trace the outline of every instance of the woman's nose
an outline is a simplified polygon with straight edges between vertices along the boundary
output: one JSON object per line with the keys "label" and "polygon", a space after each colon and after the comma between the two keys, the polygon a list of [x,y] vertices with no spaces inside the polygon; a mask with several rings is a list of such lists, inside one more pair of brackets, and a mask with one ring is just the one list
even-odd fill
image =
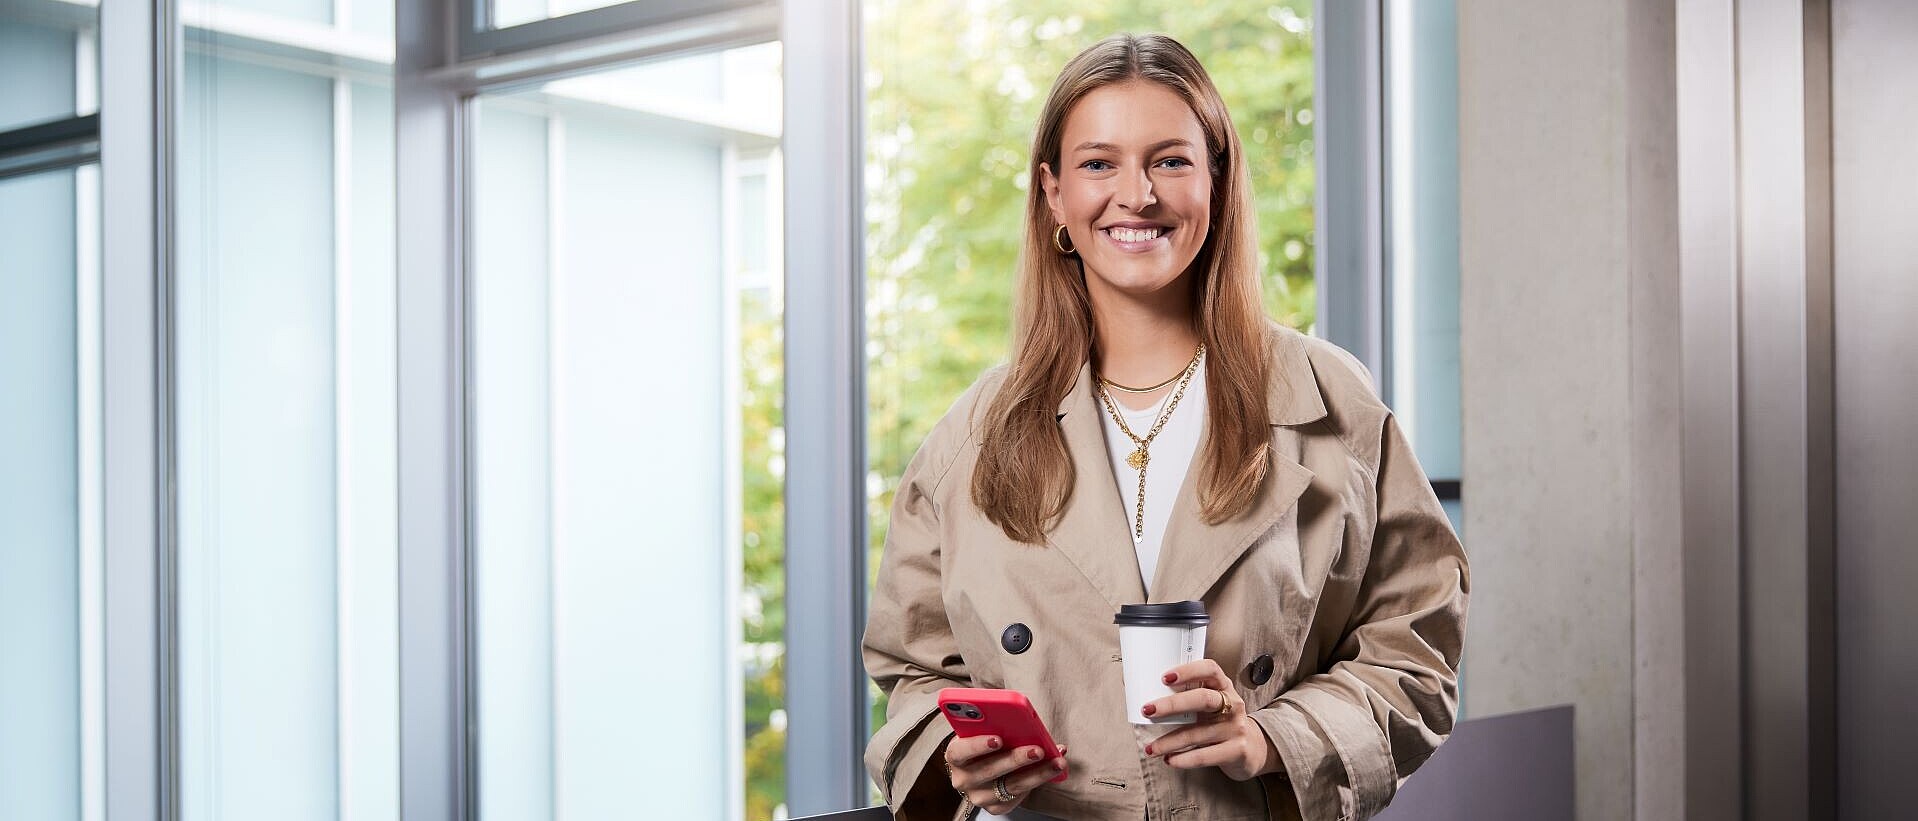
{"label": "woman's nose", "polygon": [[1157,202],[1149,174],[1140,171],[1122,175],[1118,200],[1122,207],[1135,212],[1140,211]]}

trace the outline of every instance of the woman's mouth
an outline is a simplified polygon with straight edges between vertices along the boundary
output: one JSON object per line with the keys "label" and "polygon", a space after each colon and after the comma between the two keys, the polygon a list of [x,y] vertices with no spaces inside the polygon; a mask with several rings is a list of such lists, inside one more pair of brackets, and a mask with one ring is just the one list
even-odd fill
{"label": "woman's mouth", "polygon": [[1101,231],[1122,251],[1135,252],[1148,250],[1159,244],[1172,229],[1160,226],[1140,227],[1112,226]]}

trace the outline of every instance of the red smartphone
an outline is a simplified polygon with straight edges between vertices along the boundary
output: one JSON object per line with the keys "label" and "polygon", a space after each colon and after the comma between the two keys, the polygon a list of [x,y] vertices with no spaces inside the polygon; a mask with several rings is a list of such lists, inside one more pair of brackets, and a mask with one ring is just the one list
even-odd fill
{"label": "red smartphone", "polygon": [[[939,692],[938,702],[942,712],[958,736],[967,738],[984,735],[1000,736],[1005,750],[1034,745],[1044,753],[1042,761],[1060,757],[1060,752],[1042,721],[1026,697],[1017,690],[965,688],[945,688]],[[1065,781],[1070,771],[1063,771],[1049,781],[1055,783]]]}

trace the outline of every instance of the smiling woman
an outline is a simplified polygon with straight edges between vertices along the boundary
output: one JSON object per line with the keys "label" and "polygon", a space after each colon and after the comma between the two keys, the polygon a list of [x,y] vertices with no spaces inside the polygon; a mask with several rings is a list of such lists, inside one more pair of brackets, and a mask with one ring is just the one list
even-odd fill
{"label": "smiling woman", "polygon": [[[1161,30],[1196,49],[1230,109],[1250,178],[1258,182],[1258,269],[1267,314],[1294,328],[1310,328],[1314,321],[1314,24],[1310,0],[1222,0],[1195,6],[1183,0],[1152,0],[1091,6],[1066,0],[1027,0],[1014,4],[929,0],[868,0],[865,9],[866,280],[868,496],[871,568],[880,566],[880,549],[906,464],[955,397],[984,369],[1007,358],[1013,315],[1014,274],[1024,243],[1026,201],[1036,187],[1027,158],[1050,77],[1087,42],[1112,31]],[[1173,474],[1170,453],[1179,420],[1206,416],[1197,393],[1187,396],[1150,450],[1153,477]],[[883,726],[888,694],[875,687],[871,727]],[[927,30],[954,30],[953,37],[923,37]],[[1152,386],[1170,373],[1148,380],[1120,384]]]}
{"label": "smiling woman", "polygon": [[[1451,732],[1469,581],[1463,551],[1403,435],[1350,354],[1268,320],[1262,303],[1252,190],[1242,145],[1218,90],[1192,53],[1171,37],[1114,35],[1069,60],[1046,98],[1032,145],[1011,361],[985,372],[934,427],[899,480],[863,647],[867,671],[888,697],[886,720],[867,746],[866,766],[898,818],[943,820],[971,812],[1141,818],[1188,811],[1191,818],[1370,818]],[[1204,617],[1203,657],[1144,673],[1170,689],[1131,710],[1113,612],[1142,602],[1178,602]],[[951,687],[1019,690],[1062,744],[1057,754],[983,734],[958,738],[940,715],[940,692]]]}

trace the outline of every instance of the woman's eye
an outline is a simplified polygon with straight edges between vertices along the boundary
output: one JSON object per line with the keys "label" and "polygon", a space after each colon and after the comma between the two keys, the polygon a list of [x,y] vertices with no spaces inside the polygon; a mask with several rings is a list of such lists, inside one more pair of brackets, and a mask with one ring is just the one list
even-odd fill
{"label": "woman's eye", "polygon": [[1181,169],[1192,167],[1193,163],[1181,157],[1169,157],[1160,161],[1159,165],[1164,167]]}
{"label": "woman's eye", "polygon": [[1111,169],[1113,166],[1109,163],[1103,160],[1089,160],[1081,165],[1081,168],[1091,171],[1102,171]]}

